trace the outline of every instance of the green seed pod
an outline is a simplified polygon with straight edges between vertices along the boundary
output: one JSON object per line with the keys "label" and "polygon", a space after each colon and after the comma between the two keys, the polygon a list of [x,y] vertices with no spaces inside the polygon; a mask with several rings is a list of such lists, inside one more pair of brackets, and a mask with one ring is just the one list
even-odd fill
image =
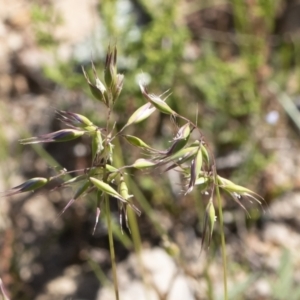
{"label": "green seed pod", "polygon": [[21,190],[22,192],[25,191],[32,191],[42,187],[48,182],[48,180],[47,178],[39,177],[35,177],[37,178],[33,178],[18,186]]}
{"label": "green seed pod", "polygon": [[95,80],[96,84],[93,84],[89,79],[83,67],[82,68],[83,73],[86,80],[89,86],[91,92],[94,97],[98,100],[102,102],[108,107],[109,105],[108,99],[108,95],[106,89],[104,85],[97,76],[96,73],[95,69],[93,64],[92,64],[95,77]]}
{"label": "green seed pod", "polygon": [[108,175],[107,181],[109,182],[112,182],[113,183],[119,175],[119,173],[115,172],[111,173]]}
{"label": "green seed pod", "polygon": [[157,109],[150,104],[151,103],[146,103],[135,111],[128,120],[124,128],[132,124],[136,124],[143,121],[144,120],[150,116],[150,115]]}
{"label": "green seed pod", "polygon": [[199,148],[196,155],[195,160],[195,171],[196,177],[197,179],[201,171],[202,165],[203,160],[202,153],[201,149]]}
{"label": "green seed pod", "polygon": [[116,198],[125,203],[126,203],[126,200],[114,189],[108,184],[104,182],[93,177],[90,177],[90,180],[95,186],[97,188],[101,191],[106,193],[107,194]]}
{"label": "green seed pod", "polygon": [[106,88],[99,78],[97,76],[95,79],[96,86],[99,91],[100,89],[100,92],[102,93],[103,97],[106,92],[107,94]]}
{"label": "green seed pod", "polygon": [[90,177],[90,180],[94,185],[97,189],[117,199],[126,204],[130,205],[131,208],[139,215],[141,214],[140,210],[131,203],[130,203],[125,199],[114,189],[108,184],[104,182],[93,177]]}
{"label": "green seed pod", "polygon": [[[102,90],[98,87],[95,85],[94,85],[90,82],[88,82],[90,89],[91,92],[94,97],[98,100],[106,104],[107,105],[106,99],[104,97],[104,92],[106,92],[106,90]],[[101,86],[98,82],[98,86],[99,86],[103,87]]]}
{"label": "green seed pod", "polygon": [[[106,174],[109,173],[111,173],[108,175],[113,175],[114,177],[119,174],[119,169],[116,168],[108,164],[104,164],[106,165],[100,165],[96,167],[93,167],[89,170],[88,175],[89,176],[91,176],[98,175],[96,176],[103,175],[104,171],[104,168],[107,171]],[[85,174],[84,176],[86,176]]]}
{"label": "green seed pod", "polygon": [[218,176],[218,182],[221,188],[222,188],[229,192],[243,193],[246,192],[252,192],[252,191],[248,189],[241,186],[235,184],[231,181],[220,176]]}
{"label": "green seed pod", "polygon": [[170,162],[168,161],[183,160],[185,158],[190,158],[194,155],[195,155],[199,146],[200,145],[198,145],[193,146],[182,149],[181,150],[166,158],[165,161]]}
{"label": "green seed pod", "polygon": [[103,142],[100,130],[96,130],[93,134],[92,139],[92,157],[94,162],[96,158],[97,157],[100,155],[104,148],[103,146]]}
{"label": "green seed pod", "polygon": [[155,107],[161,112],[165,114],[174,115],[176,115],[176,112],[171,109],[168,104],[167,104],[158,97],[154,95],[150,95],[152,96],[148,98],[150,103]]}
{"label": "green seed pod", "polygon": [[68,129],[64,129],[62,130],[61,130],[51,134],[52,133],[48,134],[53,138],[53,141],[58,142],[63,142],[73,140],[78,138],[82,136],[86,132],[79,130]]}
{"label": "green seed pod", "polygon": [[94,131],[96,128],[96,126],[86,117],[80,114],[75,113],[66,111],[62,111],[58,110],[56,112],[59,116],[59,118],[57,118],[68,126],[74,127],[78,127],[85,130],[89,131],[93,129]]}
{"label": "green seed pod", "polygon": [[177,152],[185,147],[187,143],[187,139],[178,139],[173,141],[171,146],[170,146],[166,152],[165,156],[167,156],[173,154]]}
{"label": "green seed pod", "polygon": [[190,173],[190,181],[188,189],[186,193],[186,194],[192,191],[195,185],[196,180],[198,177],[201,171],[202,165],[202,152],[200,148],[201,147],[199,147],[195,157],[192,162],[191,164]]}
{"label": "green seed pod", "polygon": [[117,74],[116,77],[116,82],[115,86],[112,87],[112,94],[113,102],[115,102],[118,98],[122,90],[124,81],[124,75],[122,74]]}
{"label": "green seed pod", "polygon": [[107,171],[108,170],[110,172],[115,173],[120,171],[116,168],[108,164],[105,165]]}
{"label": "green seed pod", "polygon": [[208,205],[206,207],[205,213],[204,224],[203,233],[201,241],[201,250],[200,254],[201,254],[204,244],[206,237],[208,238],[208,248],[209,248],[213,231],[214,225],[216,218],[215,211],[212,199],[212,197],[209,201]]}
{"label": "green seed pod", "polygon": [[172,162],[173,164],[166,169],[165,172],[172,169],[178,167],[176,166],[180,165],[193,158],[193,157],[196,153],[199,146],[197,147],[189,147],[182,149],[176,153],[173,154],[173,155],[159,159],[159,157],[155,160],[159,161],[156,164],[156,166],[161,166]]}
{"label": "green seed pod", "polygon": [[94,65],[93,62],[91,62],[92,66],[92,68],[94,75],[96,86],[99,89],[103,96],[103,99],[100,101],[103,101],[109,108],[109,98],[107,90],[105,86],[101,81],[98,76]]}
{"label": "green seed pod", "polygon": [[67,113],[70,115],[73,121],[75,127],[76,126],[82,126],[84,128],[88,126],[90,126],[94,124],[86,117],[80,114],[74,113],[69,113],[71,112]]}
{"label": "green seed pod", "polygon": [[174,139],[175,140],[183,139],[187,139],[190,135],[191,131],[191,128],[189,123],[186,123],[186,124],[179,128],[179,129]]}
{"label": "green seed pod", "polygon": [[[133,196],[128,194],[128,188],[124,180],[123,176],[121,176],[120,181],[119,188],[119,192],[124,199],[128,200]],[[119,210],[120,220],[121,231],[123,232],[122,227],[122,212],[124,212],[125,216],[126,227],[127,227],[130,232],[130,228],[128,223],[127,210],[127,204],[125,204],[122,202],[118,202],[119,206]],[[128,203],[130,203],[129,201]]]}
{"label": "green seed pod", "polygon": [[42,187],[49,181],[47,178],[39,177],[35,177],[37,178],[32,178],[21,184],[15,187],[14,187],[7,191],[3,193],[3,196],[10,196],[21,193],[31,191],[33,191]]}
{"label": "green seed pod", "polygon": [[195,185],[198,186],[199,186],[200,191],[202,191],[206,190],[210,183],[210,179],[207,177],[200,177],[195,181]]}
{"label": "green seed pod", "polygon": [[262,199],[264,199],[263,198],[252,191],[251,190],[239,185],[234,184],[233,182],[218,175],[218,183],[220,187],[230,193],[235,193],[248,196],[253,195],[251,196],[256,196]]}
{"label": "green seed pod", "polygon": [[126,182],[125,182],[123,177],[121,177],[121,181],[119,187],[119,192],[122,197],[126,200],[127,200],[133,196],[129,195],[128,190],[128,186],[127,188]]}
{"label": "green seed pod", "polygon": [[131,166],[134,168],[139,169],[143,169],[151,167],[154,167],[156,164],[149,160],[148,160],[141,158],[139,159],[137,159]]}
{"label": "green seed pod", "polygon": [[107,53],[105,67],[104,76],[105,82],[108,88],[114,87],[116,83],[117,79],[117,70],[116,66],[117,58],[117,50],[115,46],[111,52],[110,46],[109,48],[108,46],[108,51]]}
{"label": "green seed pod", "polygon": [[127,141],[128,142],[132,145],[138,147],[146,149],[153,149],[148,145],[144,142],[144,141],[140,139],[135,136],[129,135],[123,135],[123,136]]}
{"label": "green seed pod", "polygon": [[198,140],[196,140],[190,144],[189,147],[199,147],[200,145],[200,141]]}
{"label": "green seed pod", "polygon": [[166,150],[164,158],[172,154],[177,152],[186,146],[187,143],[191,132],[189,123],[187,123],[179,129],[173,141],[171,146]]}
{"label": "green seed pod", "polygon": [[246,212],[247,214],[247,210],[240,201],[242,195],[243,196],[249,198],[250,198],[255,201],[261,205],[264,200],[261,196],[252,191],[251,190],[239,185],[234,184],[233,182],[218,175],[217,177],[218,183],[220,187],[221,188],[226,191],[232,196],[233,200],[239,204]]}
{"label": "green seed pod", "polygon": [[105,146],[102,152],[101,157],[107,162],[112,163],[113,159],[113,151],[114,145],[110,143],[106,144],[105,145]]}
{"label": "green seed pod", "polygon": [[206,210],[207,216],[208,214],[208,218],[209,236],[209,246],[210,244],[212,235],[215,221],[216,221],[215,209],[213,204],[212,199],[208,204]]}
{"label": "green seed pod", "polygon": [[108,164],[105,165],[107,171],[109,172],[109,175],[107,179],[108,182],[112,182],[117,178],[115,177],[119,176],[119,169],[116,168]]}
{"label": "green seed pod", "polygon": [[140,88],[142,93],[147,100],[149,102],[156,108],[161,112],[165,114],[173,115],[177,115],[177,113],[170,108],[168,104],[167,104],[159,97],[153,94],[148,94],[148,93],[143,85],[140,82]]}
{"label": "green seed pod", "polygon": [[204,160],[209,164],[210,163],[210,159],[208,150],[202,142],[201,144],[201,149]]}

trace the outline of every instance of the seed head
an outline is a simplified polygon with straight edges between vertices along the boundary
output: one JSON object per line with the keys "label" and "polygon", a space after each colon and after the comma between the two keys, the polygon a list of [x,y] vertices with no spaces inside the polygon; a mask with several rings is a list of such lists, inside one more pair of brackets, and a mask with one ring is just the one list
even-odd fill
{"label": "seed head", "polygon": [[157,166],[158,165],[164,165],[171,162],[175,164],[175,165],[179,165],[185,162],[190,159],[195,155],[198,150],[199,146],[199,141],[192,144],[188,147],[182,149],[171,155],[167,157],[162,159],[159,156],[155,159],[158,160]]}
{"label": "seed head", "polygon": [[125,204],[129,204],[131,208],[135,210],[135,212],[139,215],[141,214],[140,210],[136,208],[133,204],[129,203],[127,199],[123,198],[117,191],[108,184],[104,182],[93,177],[90,177],[90,180],[94,185],[97,189],[115,198],[116,198]]}
{"label": "seed head", "polygon": [[149,160],[148,160],[141,158],[139,159],[138,159],[131,165],[133,168],[140,169],[144,169],[155,166],[155,163]]}
{"label": "seed head", "polygon": [[264,200],[261,196],[252,191],[251,190],[239,185],[234,184],[233,182],[218,175],[217,177],[218,179],[218,183],[220,187],[231,195],[234,201],[238,203],[245,211],[245,212],[249,215],[246,208],[245,207],[241,202],[242,197],[245,197],[249,199],[249,198],[255,201],[261,205]]}
{"label": "seed head", "polygon": [[156,109],[156,108],[151,105],[152,104],[148,102],[136,110],[131,116],[128,120],[124,128],[132,124],[136,124],[143,121],[144,120],[150,116]]}
{"label": "seed head", "polygon": [[143,148],[143,149],[151,151],[155,151],[156,150],[152,148],[148,145],[142,140],[136,137],[137,136],[127,135],[122,136],[127,140],[127,142],[136,147]]}
{"label": "seed head", "polygon": [[86,117],[80,114],[75,113],[66,111],[62,111],[58,110],[56,112],[59,116],[59,118],[57,118],[68,126],[77,129],[83,129],[87,131],[91,131],[97,129],[97,127]]}
{"label": "seed head", "polygon": [[95,79],[95,84],[93,84],[90,80],[83,67],[82,68],[83,73],[86,80],[90,88],[90,90],[94,97],[98,100],[102,102],[108,107],[109,107],[109,99],[105,85],[104,85],[98,77],[93,63],[92,62],[92,66]]}
{"label": "seed head", "polygon": [[124,81],[124,75],[122,74],[117,74],[116,77],[116,82],[114,86],[112,86],[112,97],[114,103],[118,98],[122,90]]}
{"label": "seed head", "polygon": [[20,140],[20,143],[25,145],[28,144],[44,143],[55,142],[64,142],[76,139],[80,137],[85,134],[85,131],[81,130],[71,129],[64,129],[58,131],[43,135]]}
{"label": "seed head", "polygon": [[103,144],[103,142],[100,130],[97,130],[93,133],[92,138],[92,158],[94,163],[97,163],[97,161],[101,154],[104,149]]}
{"label": "seed head", "polygon": [[161,112],[165,114],[169,114],[170,115],[175,116],[178,114],[170,108],[168,104],[167,104],[158,96],[153,94],[149,94],[147,91],[145,86],[141,83],[140,84],[140,89],[143,95],[146,99],[149,102],[157,109]]}
{"label": "seed head", "polygon": [[191,131],[189,123],[187,123],[179,129],[170,147],[165,151],[163,156],[162,159],[171,155],[177,152],[186,146],[187,143],[190,135]]}
{"label": "seed head", "polygon": [[259,200],[264,200],[261,196],[252,191],[251,190],[239,185],[234,184],[233,182],[220,176],[218,176],[218,182],[221,188],[230,193],[231,194],[235,193],[236,195],[245,196],[250,198],[261,204],[261,201]]}
{"label": "seed head", "polygon": [[21,193],[31,191],[33,191],[42,187],[49,181],[47,178],[39,177],[35,177],[37,178],[32,178],[21,184],[15,187],[14,187],[7,191],[3,193],[3,196],[10,196]]}
{"label": "seed head", "polygon": [[113,47],[113,49],[110,48],[110,45],[108,48],[105,65],[105,69],[104,74],[105,82],[108,88],[110,88],[116,86],[117,76],[117,69],[116,65],[117,61],[117,51],[116,47]]}
{"label": "seed head", "polygon": [[206,162],[208,164],[210,163],[210,159],[209,152],[206,146],[204,145],[206,144],[201,143],[201,149],[203,157],[203,158]]}
{"label": "seed head", "polygon": [[202,156],[202,152],[200,147],[199,147],[194,159],[192,161],[190,171],[190,181],[188,189],[186,193],[186,194],[192,191],[195,185],[197,179],[201,171],[202,165],[202,160],[203,162]]}
{"label": "seed head", "polygon": [[200,254],[201,254],[206,238],[208,239],[208,248],[209,248],[211,241],[212,234],[213,232],[214,224],[216,220],[215,208],[214,207],[212,198],[210,198],[209,202],[206,207],[205,214],[204,222],[203,233],[201,241],[201,249]]}

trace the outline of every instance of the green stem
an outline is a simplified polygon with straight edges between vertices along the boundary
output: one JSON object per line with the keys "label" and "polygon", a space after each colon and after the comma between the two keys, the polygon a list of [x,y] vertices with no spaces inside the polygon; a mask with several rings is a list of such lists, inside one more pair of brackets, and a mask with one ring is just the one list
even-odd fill
{"label": "green stem", "polygon": [[222,209],[222,205],[219,188],[218,184],[216,184],[216,190],[218,206],[219,216],[220,229],[221,241],[221,246],[223,265],[223,274],[224,294],[224,300],[228,300],[227,278],[227,268],[226,249],[225,239],[224,228],[223,213]]}
{"label": "green stem", "polygon": [[146,299],[149,299],[149,295],[150,287],[149,283],[147,280],[146,272],[142,258],[142,244],[139,229],[138,224],[135,213],[129,208],[127,214],[128,212],[128,216],[130,228],[132,233],[132,237],[135,250],[136,253],[142,279],[145,289],[145,294]]}
{"label": "green stem", "polygon": [[113,234],[112,229],[111,218],[109,202],[109,197],[106,193],[105,196],[105,207],[107,220],[108,232],[109,241],[109,245],[111,260],[112,269],[113,275],[113,279],[115,295],[116,300],[119,300],[118,281],[116,268],[116,264],[114,247]]}

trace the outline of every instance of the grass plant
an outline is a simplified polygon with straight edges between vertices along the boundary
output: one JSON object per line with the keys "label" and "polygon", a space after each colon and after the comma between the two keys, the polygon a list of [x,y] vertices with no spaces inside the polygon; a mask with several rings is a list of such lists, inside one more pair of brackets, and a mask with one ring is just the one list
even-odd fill
{"label": "grass plant", "polygon": [[[246,209],[241,202],[242,197],[254,200],[261,204],[261,197],[250,190],[218,175],[214,157],[201,131],[194,122],[176,112],[166,103],[171,94],[167,91],[160,95],[150,93],[143,82],[139,83],[141,93],[147,102],[135,110],[123,127],[117,131],[118,125],[112,118],[115,103],[117,102],[123,87],[124,75],[118,73],[117,64],[117,47],[109,47],[106,56],[103,78],[99,78],[96,69],[92,61],[92,78],[83,68],[83,73],[92,95],[106,106],[107,110],[106,126],[100,127],[83,115],[68,111],[57,111],[58,118],[67,128],[39,136],[23,139],[19,142],[25,145],[32,144],[68,142],[86,135],[90,138],[92,157],[90,167],[83,170],[66,170],[48,178],[40,177],[34,177],[4,192],[3,196],[12,196],[20,193],[38,190],[48,184],[60,181],[55,189],[70,186],[77,186],[76,191],[61,213],[62,214],[78,199],[86,195],[95,194],[96,208],[95,229],[98,222],[101,210],[104,209],[106,217],[115,294],[115,299],[119,299],[119,293],[110,205],[111,201],[117,201],[119,209],[119,217],[121,229],[124,223],[129,231],[134,219],[132,214],[128,222],[128,212],[131,211],[140,216],[141,212],[138,207],[139,199],[133,200],[128,188],[127,181],[132,169],[148,172],[152,170],[163,173],[173,170],[179,173],[182,180],[182,195],[187,195],[194,190],[208,196],[209,200],[206,206],[201,246],[201,250],[209,247],[216,219],[215,204],[217,200],[217,208],[220,221],[224,278],[224,299],[228,299],[227,285],[225,237],[223,227],[222,204],[219,188],[231,195],[233,200],[237,202],[242,208]],[[126,134],[126,129],[130,126],[137,126],[156,111],[169,116],[171,123],[175,129],[174,137],[166,149],[157,149],[149,145],[139,137]],[[119,139],[124,139],[130,146],[142,149],[142,156],[128,165],[120,165],[120,161],[115,164],[115,147]],[[140,252],[139,234],[134,230],[134,239],[137,253]],[[76,174],[71,179],[67,178],[70,174]]]}

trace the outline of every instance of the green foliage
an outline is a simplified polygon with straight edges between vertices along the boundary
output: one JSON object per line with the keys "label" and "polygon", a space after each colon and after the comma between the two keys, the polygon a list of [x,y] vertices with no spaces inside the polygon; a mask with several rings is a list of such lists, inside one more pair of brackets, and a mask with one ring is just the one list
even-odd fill
{"label": "green foliage", "polygon": [[271,282],[272,292],[272,298],[278,300],[290,299],[293,300],[299,299],[300,295],[300,289],[298,285],[294,282],[293,275],[295,271],[294,269],[293,258],[292,254],[287,250],[284,250],[282,254],[278,271],[277,279]]}
{"label": "green foliage", "polygon": [[33,4],[31,7],[31,18],[33,22],[34,29],[37,42],[40,46],[47,48],[52,48],[58,44],[58,41],[54,37],[52,33],[53,31],[53,26],[57,26],[62,23],[62,19],[57,14],[53,8],[50,4],[46,6],[42,6],[39,4]]}

